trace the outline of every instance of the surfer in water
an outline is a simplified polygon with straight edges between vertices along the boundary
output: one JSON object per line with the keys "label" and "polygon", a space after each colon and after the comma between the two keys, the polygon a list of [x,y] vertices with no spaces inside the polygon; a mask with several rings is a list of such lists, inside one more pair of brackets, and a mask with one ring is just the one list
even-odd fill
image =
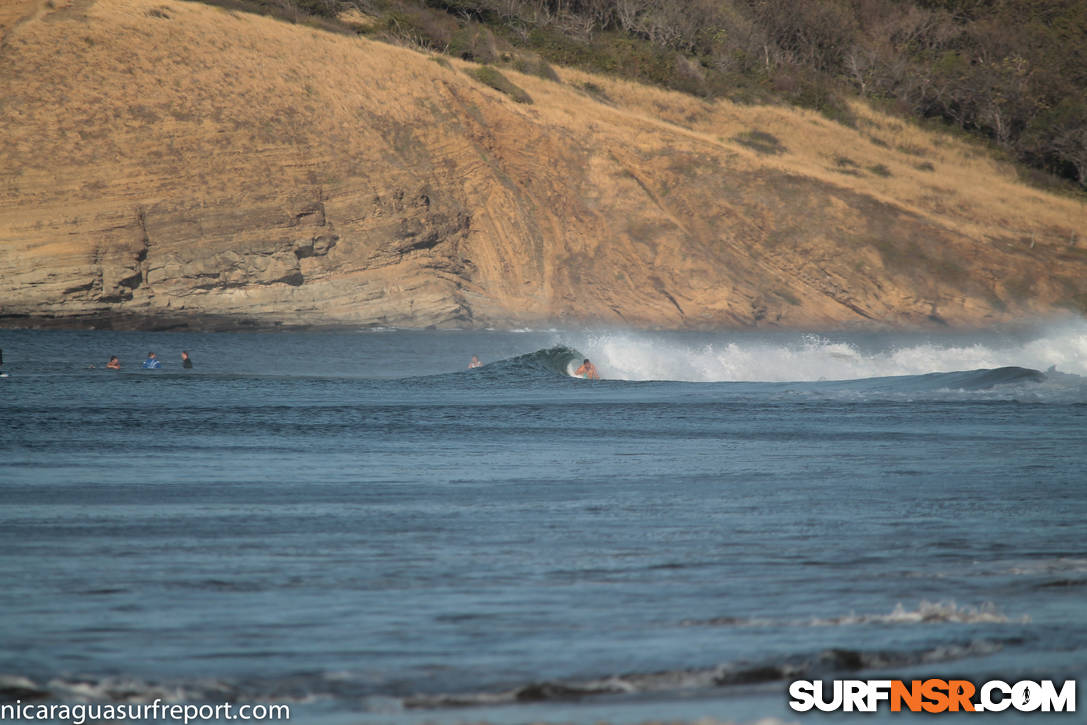
{"label": "surfer in water", "polygon": [[587,357],[581,366],[574,372],[574,376],[593,380],[600,379],[599,375],[595,367]]}
{"label": "surfer in water", "polygon": [[161,363],[154,352],[149,352],[146,360],[142,364],[142,368],[147,369],[157,369],[161,368]]}
{"label": "surfer in water", "polygon": [[190,369],[193,368],[193,363],[187,351],[181,351],[182,367],[186,369]]}
{"label": "surfer in water", "polygon": [[477,355],[473,355],[471,360],[469,364],[468,363],[468,368],[477,368],[483,366]]}
{"label": "surfer in water", "polygon": [[110,358],[106,365],[106,369],[116,370],[120,370],[121,366],[120,361],[116,355],[110,357]]}

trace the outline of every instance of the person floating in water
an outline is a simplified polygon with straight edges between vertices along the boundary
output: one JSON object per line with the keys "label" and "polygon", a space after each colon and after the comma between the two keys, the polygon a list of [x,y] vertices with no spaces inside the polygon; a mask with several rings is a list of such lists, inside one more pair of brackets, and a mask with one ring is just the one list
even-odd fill
{"label": "person floating in water", "polygon": [[477,355],[473,355],[471,360],[469,364],[468,363],[468,368],[477,368],[483,366]]}
{"label": "person floating in water", "polygon": [[121,370],[121,365],[117,356],[113,354],[110,358],[106,365],[106,369],[116,370]]}
{"label": "person floating in water", "polygon": [[161,368],[161,361],[159,360],[154,352],[149,352],[146,360],[142,364],[142,368],[147,369],[157,369]]}
{"label": "person floating in water", "polygon": [[193,363],[187,351],[181,351],[182,367],[188,369],[193,368]]}
{"label": "person floating in water", "polygon": [[600,379],[599,375],[595,367],[587,357],[581,366],[574,372],[574,376],[592,380]]}

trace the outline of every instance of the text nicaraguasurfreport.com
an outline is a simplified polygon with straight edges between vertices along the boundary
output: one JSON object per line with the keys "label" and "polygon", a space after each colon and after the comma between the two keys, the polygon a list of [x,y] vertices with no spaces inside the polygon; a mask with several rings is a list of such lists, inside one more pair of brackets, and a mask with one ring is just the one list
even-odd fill
{"label": "text nicaraguasurfreport.com", "polygon": [[117,721],[175,721],[187,725],[191,723],[223,721],[263,722],[278,721],[290,721],[290,706],[277,704],[240,704],[224,703],[215,705],[205,704],[167,704],[159,700],[149,703],[102,704],[98,703],[63,704],[49,703],[25,703],[18,700],[14,703],[0,704],[0,722],[27,721],[67,722],[73,725],[83,725],[87,723]]}

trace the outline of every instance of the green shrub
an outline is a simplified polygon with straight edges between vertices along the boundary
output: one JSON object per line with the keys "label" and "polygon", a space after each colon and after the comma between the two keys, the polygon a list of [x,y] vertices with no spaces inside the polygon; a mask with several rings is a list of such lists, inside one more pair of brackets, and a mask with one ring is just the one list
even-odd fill
{"label": "green shrub", "polygon": [[585,91],[590,96],[599,101],[610,104],[613,102],[602,87],[590,81],[586,81],[580,85],[581,90]]}
{"label": "green shrub", "polygon": [[892,175],[889,169],[883,164],[876,164],[868,167],[868,171],[878,176],[886,178]]}
{"label": "green shrub", "polygon": [[469,24],[456,31],[450,39],[447,52],[455,57],[480,63],[494,63],[498,58],[497,45],[493,34],[487,28],[473,24]]}
{"label": "green shrub", "polygon": [[926,155],[927,151],[924,147],[913,144],[901,144],[896,146],[897,150],[905,154],[921,157]]}
{"label": "green shrub", "polygon": [[771,79],[771,85],[785,100],[794,105],[815,110],[830,120],[855,129],[858,120],[846,103],[834,79],[806,67],[795,65],[784,65],[776,70]]}
{"label": "green shrub", "polygon": [[397,10],[386,13],[383,17],[386,36],[398,41],[440,52],[446,53],[459,26],[454,19],[418,8],[402,7]]}
{"label": "green shrub", "polygon": [[731,140],[762,154],[771,155],[784,154],[787,150],[777,138],[771,134],[757,130],[750,130],[734,136]]}
{"label": "green shrub", "polygon": [[480,68],[469,71],[470,75],[479,81],[507,95],[518,103],[531,104],[532,100],[528,93],[510,81],[496,69],[490,66],[481,66]]}
{"label": "green shrub", "polygon": [[512,63],[513,68],[519,72],[543,78],[550,81],[559,82],[560,78],[553,68],[540,56],[534,54],[532,55],[519,55],[515,57]]}

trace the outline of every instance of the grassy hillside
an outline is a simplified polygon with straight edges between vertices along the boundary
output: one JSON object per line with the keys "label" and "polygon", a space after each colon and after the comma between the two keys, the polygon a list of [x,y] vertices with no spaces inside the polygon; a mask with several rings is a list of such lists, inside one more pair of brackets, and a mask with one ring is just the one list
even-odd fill
{"label": "grassy hillside", "polygon": [[[900,116],[935,120],[990,142],[992,148],[1028,166],[1087,188],[1087,4],[1074,0],[550,0],[251,0],[250,6],[291,18],[336,17],[349,7],[367,14],[371,21],[355,28],[369,34],[474,61],[524,66],[538,64],[525,51],[548,62],[650,83],[707,98],[724,98],[744,102],[781,102],[813,109],[852,125],[851,97],[882,104]],[[1052,183],[1028,174],[1037,183]]]}
{"label": "grassy hillside", "polygon": [[483,326],[545,321],[692,327],[748,325],[983,324],[1087,307],[1087,210],[1081,200],[1024,186],[1013,167],[948,134],[927,131],[856,101],[849,103],[850,127],[810,110],[706,98],[512,55],[503,67],[429,54],[319,27],[177,0],[48,0],[30,4],[4,32],[0,71],[0,317],[9,324],[206,325],[211,323]]}

